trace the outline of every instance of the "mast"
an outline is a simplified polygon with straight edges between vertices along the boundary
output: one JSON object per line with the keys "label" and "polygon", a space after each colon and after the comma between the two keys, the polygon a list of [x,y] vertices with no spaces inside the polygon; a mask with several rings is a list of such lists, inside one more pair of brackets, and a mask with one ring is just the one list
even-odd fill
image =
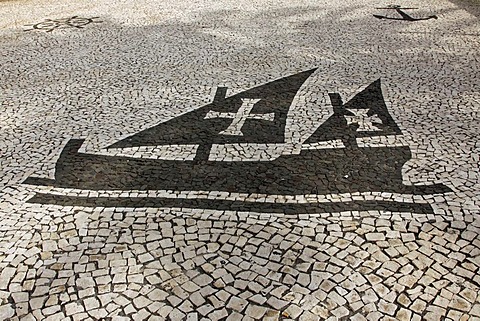
{"label": "mast", "polygon": [[[343,101],[339,93],[329,93],[329,96],[334,113],[339,114],[343,112],[344,106]],[[356,140],[356,137],[352,135],[345,135],[345,136],[341,138],[342,142],[346,148],[357,147],[358,147]]]}
{"label": "mast", "polygon": [[[199,161],[203,161],[201,160],[207,161],[209,157],[209,156],[213,143],[209,142],[205,142],[198,145],[198,146],[194,160]],[[221,103],[225,99],[228,87],[217,87],[213,102],[215,104]]]}

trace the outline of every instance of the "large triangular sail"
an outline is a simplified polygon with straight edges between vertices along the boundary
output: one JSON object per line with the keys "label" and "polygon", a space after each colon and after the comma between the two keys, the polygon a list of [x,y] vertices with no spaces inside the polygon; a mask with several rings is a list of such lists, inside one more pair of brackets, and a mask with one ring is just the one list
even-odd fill
{"label": "large triangular sail", "polygon": [[193,144],[204,145],[234,143],[283,143],[287,116],[288,112],[293,100],[299,89],[306,80],[316,69],[302,72],[250,89],[227,98],[224,97],[226,92],[225,88],[219,88],[213,102],[205,106],[172,119],[137,133],[109,146],[109,148],[123,148],[140,146],[177,145]]}

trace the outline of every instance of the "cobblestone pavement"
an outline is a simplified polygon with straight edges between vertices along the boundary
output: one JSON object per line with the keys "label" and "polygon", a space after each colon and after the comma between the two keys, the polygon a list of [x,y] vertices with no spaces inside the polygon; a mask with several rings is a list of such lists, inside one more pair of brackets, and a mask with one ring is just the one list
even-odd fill
{"label": "cobblestone pavement", "polygon": [[444,0],[392,3],[371,0],[317,1],[310,0],[86,1],[0,1],[0,320],[476,320],[480,320],[480,119],[480,23],[470,9]]}

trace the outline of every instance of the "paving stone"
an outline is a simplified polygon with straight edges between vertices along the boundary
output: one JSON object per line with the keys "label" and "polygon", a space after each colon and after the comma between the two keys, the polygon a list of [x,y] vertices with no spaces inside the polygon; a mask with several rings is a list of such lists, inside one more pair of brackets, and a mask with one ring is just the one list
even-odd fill
{"label": "paving stone", "polygon": [[209,284],[213,281],[213,279],[207,275],[200,275],[194,279],[193,278],[193,282],[194,282],[201,287],[205,286]]}
{"label": "paving stone", "polygon": [[356,314],[352,316],[351,319],[353,321],[365,321],[368,319],[364,317],[364,316],[360,314]]}
{"label": "paving stone", "polygon": [[339,307],[331,312],[334,315],[338,318],[347,317],[345,316],[349,315],[349,310],[346,308],[342,306]]}
{"label": "paving stone", "polygon": [[378,307],[379,311],[385,313],[389,315],[393,315],[396,309],[397,308],[395,304],[389,303],[383,300],[380,300],[378,304]]}
{"label": "paving stone", "polygon": [[367,241],[381,241],[385,240],[385,235],[382,233],[368,233],[364,236],[366,236]]}
{"label": "paving stone", "polygon": [[0,308],[0,317],[5,320],[14,316],[15,312],[15,311],[11,305],[7,304],[8,305],[1,305]]}
{"label": "paving stone", "polygon": [[477,317],[480,317],[480,304],[476,303],[478,304],[473,305],[472,309],[470,310],[470,314]]}
{"label": "paving stone", "polygon": [[449,307],[462,311],[469,312],[471,308],[471,304],[466,300],[456,295],[455,295],[449,304]]}
{"label": "paving stone", "polygon": [[244,310],[248,303],[247,300],[246,300],[232,296],[230,299],[230,300],[227,305],[227,308],[233,309],[234,310],[240,312]]}
{"label": "paving stone", "polygon": [[266,303],[272,307],[273,308],[277,310],[282,310],[287,304],[287,302],[283,300],[278,299],[274,297],[270,297],[267,301]]}
{"label": "paving stone", "polygon": [[261,306],[249,304],[246,309],[245,314],[246,315],[256,320],[258,320],[262,318],[265,314],[267,311],[267,309],[266,308]]}
{"label": "paving stone", "polygon": [[66,305],[65,306],[65,311],[68,316],[70,316],[76,314],[80,312],[83,312],[84,310],[83,306],[80,305],[76,303],[70,303]]}
{"label": "paving stone", "polygon": [[411,8],[374,6],[352,0],[327,2],[320,8],[314,0],[260,1],[135,2],[134,6],[110,0],[93,6],[82,0],[65,6],[56,2],[42,7],[29,2],[3,1],[0,62],[5,71],[0,80],[0,320],[276,320],[280,319],[311,320],[463,320],[480,316],[479,297],[480,235],[480,177],[478,169],[478,43],[474,40],[479,26],[473,4],[454,5],[446,0],[437,0]]}
{"label": "paving stone", "polygon": [[220,309],[222,310],[217,310],[209,314],[209,318],[214,321],[219,320],[226,317],[228,314],[227,310],[225,309]]}
{"label": "paving stone", "polygon": [[412,304],[410,307],[410,309],[419,314],[421,314],[424,310],[426,307],[426,302],[420,299],[416,299]]}

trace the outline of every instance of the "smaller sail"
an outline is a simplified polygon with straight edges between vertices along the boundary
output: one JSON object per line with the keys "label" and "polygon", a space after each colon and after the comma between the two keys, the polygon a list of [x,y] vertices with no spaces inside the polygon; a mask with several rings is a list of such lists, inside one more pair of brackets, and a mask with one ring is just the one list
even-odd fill
{"label": "smaller sail", "polygon": [[394,135],[401,134],[401,131],[389,113],[385,103],[381,88],[381,82],[379,78],[357,94],[348,102],[343,103],[342,99],[338,93],[331,93],[329,94],[334,114],[330,117],[307,139],[306,144],[311,144],[323,141],[337,140],[341,139],[346,146],[356,145],[356,138],[379,136]]}

